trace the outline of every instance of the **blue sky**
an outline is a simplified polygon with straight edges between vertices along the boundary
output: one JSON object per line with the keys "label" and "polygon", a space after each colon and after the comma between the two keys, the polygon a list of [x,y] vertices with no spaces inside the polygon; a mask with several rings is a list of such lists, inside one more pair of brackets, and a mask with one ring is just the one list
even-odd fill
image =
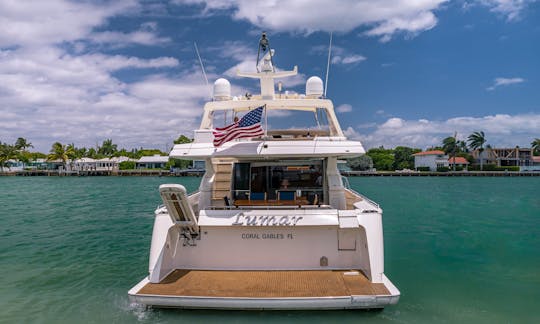
{"label": "blue sky", "polygon": [[463,140],[473,131],[484,131],[491,146],[529,146],[532,139],[540,137],[540,2],[533,0],[510,0],[446,1],[442,0],[272,1],[210,1],[194,0],[148,1],[124,0],[68,1],[64,0],[32,1],[2,0],[0,6],[0,141],[13,143],[17,137],[25,137],[40,151],[47,152],[54,141],[90,147],[110,138],[121,147],[142,147],[169,148],[173,139],[198,127],[203,104],[209,97],[211,88],[205,85],[193,46],[197,42],[210,82],[222,76],[230,80],[235,94],[257,91],[257,82],[235,77],[236,68],[254,70],[258,40],[262,31],[267,31],[272,47],[276,49],[275,65],[287,70],[298,64],[299,76],[284,80],[286,90],[304,93],[305,79],[314,74],[324,79],[329,36],[333,32],[333,49],[327,96],[334,101],[342,127],[350,138],[362,140],[366,147],[405,145],[425,149],[456,133]]}

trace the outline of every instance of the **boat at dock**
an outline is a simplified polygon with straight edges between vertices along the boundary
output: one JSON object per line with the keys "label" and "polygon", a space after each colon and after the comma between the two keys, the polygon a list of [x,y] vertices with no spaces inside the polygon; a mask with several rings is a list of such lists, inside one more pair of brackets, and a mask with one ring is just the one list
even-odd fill
{"label": "boat at dock", "polygon": [[[175,145],[170,154],[171,158],[204,160],[206,169],[197,192],[190,193],[180,184],[163,184],[159,189],[163,204],[156,209],[149,261],[149,275],[133,287],[128,294],[132,302],[154,307],[222,309],[270,309],[275,310],[380,308],[399,302],[400,292],[385,275],[382,212],[379,205],[349,187],[337,168],[339,159],[356,157],[365,153],[362,143],[345,138],[336,116],[332,102],[323,96],[323,82],[318,76],[307,79],[305,94],[282,93],[280,84],[277,93],[274,79],[297,75],[297,67],[290,71],[277,71],[274,67],[274,52],[263,35],[259,49],[264,55],[261,60],[257,59],[257,71],[250,73],[238,72],[239,76],[260,79],[260,95],[231,96],[230,83],[223,78],[215,81],[213,100],[205,104],[200,128],[195,130],[193,143]],[[295,119],[301,115],[309,116],[314,122],[313,126],[277,129],[270,126],[269,117]],[[223,127],[218,127],[226,118],[230,118]]]}

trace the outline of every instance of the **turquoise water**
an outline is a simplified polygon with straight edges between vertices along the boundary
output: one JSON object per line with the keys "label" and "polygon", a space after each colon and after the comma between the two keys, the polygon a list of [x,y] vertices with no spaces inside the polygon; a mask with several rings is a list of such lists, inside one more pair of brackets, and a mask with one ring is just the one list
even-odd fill
{"label": "turquoise water", "polygon": [[160,203],[157,186],[169,182],[183,183],[191,191],[198,186],[199,178],[107,177],[0,177],[0,322],[11,323],[165,323],[182,322],[203,323],[217,321],[225,323],[282,322],[326,323],[330,322],[417,323],[540,323],[540,178],[412,178],[390,177],[350,179],[352,187],[380,203],[384,210],[386,274],[403,293],[399,303],[380,312],[369,311],[296,312],[148,310],[129,304],[126,291],[146,275],[154,208]]}

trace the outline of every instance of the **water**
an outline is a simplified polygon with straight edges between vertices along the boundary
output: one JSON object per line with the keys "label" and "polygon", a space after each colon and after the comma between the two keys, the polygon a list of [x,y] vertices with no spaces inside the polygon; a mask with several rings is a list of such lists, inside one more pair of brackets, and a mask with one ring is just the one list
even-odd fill
{"label": "water", "polygon": [[0,177],[0,323],[115,323],[230,322],[234,323],[283,322],[324,323],[330,322],[417,323],[540,323],[540,178],[350,178],[351,186],[379,203],[384,209],[386,274],[402,292],[401,302],[380,312],[365,311],[297,312],[148,310],[129,304],[126,291],[146,275],[154,209],[160,202],[157,187],[162,183],[173,182],[182,183],[190,190],[195,190],[200,178],[104,177]]}

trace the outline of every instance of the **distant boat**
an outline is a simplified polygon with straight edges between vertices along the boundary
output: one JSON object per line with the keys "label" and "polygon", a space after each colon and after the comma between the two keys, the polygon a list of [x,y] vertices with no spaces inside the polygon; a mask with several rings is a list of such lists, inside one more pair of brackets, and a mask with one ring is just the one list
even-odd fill
{"label": "distant boat", "polygon": [[[150,253],[149,274],[129,291],[130,301],[150,306],[163,307],[225,309],[346,309],[379,308],[399,302],[400,292],[384,274],[382,210],[376,203],[349,188],[347,178],[342,178],[337,166],[338,159],[356,157],[365,153],[361,142],[347,140],[339,124],[331,101],[323,97],[323,82],[318,76],[307,79],[305,95],[289,94],[275,93],[275,78],[297,75],[297,70],[276,72],[273,65],[273,49],[263,48],[264,56],[253,73],[237,73],[242,76],[260,79],[261,94],[231,97],[230,82],[219,78],[214,85],[214,100],[206,103],[200,128],[196,130],[194,143],[174,145],[169,157],[205,161],[206,170],[198,191],[189,195],[184,187],[178,184],[162,185],[159,189],[164,204],[156,210]],[[317,126],[295,129],[268,129],[267,115],[276,112],[315,116]],[[217,129],[217,120],[228,113],[231,125]],[[320,118],[327,120],[327,125],[321,127]]]}

